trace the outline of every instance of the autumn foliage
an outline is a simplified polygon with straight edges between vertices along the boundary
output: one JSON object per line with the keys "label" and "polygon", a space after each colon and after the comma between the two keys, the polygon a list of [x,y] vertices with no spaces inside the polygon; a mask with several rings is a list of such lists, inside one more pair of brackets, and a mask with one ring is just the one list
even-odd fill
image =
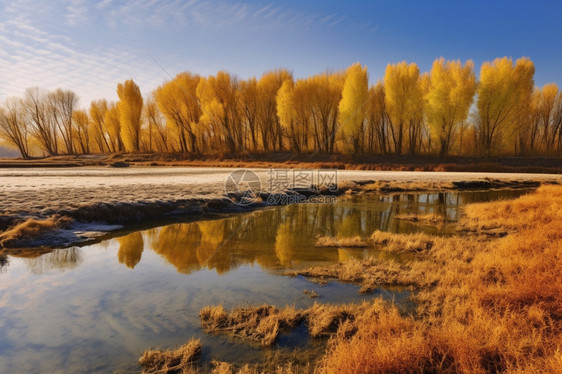
{"label": "autumn foliage", "polygon": [[165,82],[144,98],[133,79],[117,85],[118,102],[93,101],[87,111],[77,108],[78,97],[72,91],[62,90],[47,91],[37,88],[28,89],[23,98],[8,98],[0,107],[0,138],[20,151],[23,158],[46,155],[130,152],[201,154],[217,155],[279,152],[339,154],[358,156],[363,154],[458,155],[539,155],[559,156],[562,151],[562,95],[554,82],[539,88],[534,85],[535,64],[528,58],[513,59],[504,57],[483,64],[477,79],[472,61],[452,61],[441,58],[435,60],[430,72],[423,73],[415,63],[401,62],[387,66],[383,79],[370,86],[367,67],[356,63],[344,71],[328,71],[308,77],[296,78],[286,69],[271,70],[258,78],[241,79],[225,71],[205,77],[185,71]]}

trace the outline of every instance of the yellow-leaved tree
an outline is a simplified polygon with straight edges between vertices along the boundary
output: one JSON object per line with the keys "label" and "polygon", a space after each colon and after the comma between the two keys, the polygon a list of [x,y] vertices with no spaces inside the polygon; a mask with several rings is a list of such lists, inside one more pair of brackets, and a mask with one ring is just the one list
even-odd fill
{"label": "yellow-leaved tree", "polygon": [[543,85],[541,92],[541,102],[539,107],[540,119],[542,123],[543,142],[546,153],[551,153],[554,147],[556,138],[557,126],[561,126],[554,121],[555,116],[555,112],[554,110],[556,101],[558,94],[558,87],[555,82]]}
{"label": "yellow-leaved tree", "polygon": [[512,58],[505,57],[496,59],[492,62],[486,62],[482,65],[481,69],[477,103],[478,112],[477,121],[477,129],[481,150],[487,157],[491,154],[493,149],[498,149],[517,132],[518,116],[529,108],[534,87],[534,64],[529,58],[519,58],[514,65]]}
{"label": "yellow-leaved tree", "polygon": [[362,152],[362,138],[363,123],[365,119],[368,97],[369,93],[367,67],[362,67],[359,63],[355,63],[347,69],[342,92],[342,97],[339,103],[339,122],[340,126],[338,131],[339,135],[343,142],[342,151],[347,154],[353,154]]}
{"label": "yellow-leaved tree", "polygon": [[178,143],[181,152],[198,152],[197,141],[197,129],[201,115],[201,109],[197,99],[197,89],[200,79],[199,75],[184,72],[177,75],[175,78],[159,87],[155,90],[154,95],[159,108],[166,118],[167,124]]}
{"label": "yellow-leaved tree", "polygon": [[540,118],[541,120],[540,110],[542,99],[542,93],[540,89],[536,87],[531,95],[528,107],[526,111],[521,113],[521,115],[517,117],[516,146],[515,153],[523,155],[536,153],[538,149],[540,139],[540,131],[541,127]]}
{"label": "yellow-leaved tree", "polygon": [[282,85],[277,95],[277,112],[283,133],[287,135],[292,150],[297,153],[301,153],[306,150],[307,144],[307,127],[300,122],[297,118],[297,111],[300,107],[295,98],[295,85],[292,79],[287,79]]}
{"label": "yellow-leaved tree", "polygon": [[89,154],[90,152],[90,124],[90,120],[86,111],[84,110],[75,110],[72,114],[72,121],[74,130],[72,134],[73,138],[74,148],[77,151],[83,154]]}
{"label": "yellow-leaved tree", "polygon": [[414,63],[408,64],[404,61],[399,63],[387,65],[384,78],[385,98],[385,106],[391,123],[390,130],[395,153],[401,154],[404,146],[404,137],[408,129],[412,134],[419,118],[420,103],[423,102],[423,93],[421,84],[419,67]]}
{"label": "yellow-leaved tree", "polygon": [[166,126],[166,121],[165,117],[158,108],[158,105],[155,100],[154,94],[145,101],[144,110],[144,115],[147,125],[147,130],[145,133],[146,138],[145,142],[149,151],[156,151],[162,153],[169,151],[174,148],[169,145],[169,132]]}
{"label": "yellow-leaved tree", "polygon": [[119,108],[116,103],[113,102],[109,104],[104,117],[104,120],[107,132],[111,152],[124,152],[124,146],[123,141],[121,135],[121,126]]}
{"label": "yellow-leaved tree", "polygon": [[246,80],[240,81],[239,91],[240,95],[239,105],[241,118],[243,125],[245,143],[246,143],[245,147],[253,150],[254,151],[258,150],[258,119],[259,92],[256,78],[253,77]]}
{"label": "yellow-leaved tree", "polygon": [[459,126],[466,120],[477,88],[476,77],[473,69],[474,65],[471,60],[467,61],[463,66],[460,61],[445,61],[443,57],[435,60],[431,69],[429,86],[426,95],[427,104],[426,111],[430,130],[434,139],[438,141],[439,149],[439,155],[443,157],[448,155],[450,148]]}
{"label": "yellow-leaved tree", "polygon": [[367,105],[366,116],[365,141],[365,151],[368,153],[381,153],[386,154],[390,152],[389,141],[389,123],[385,105],[385,96],[383,83],[379,81],[376,85],[372,86],[369,90],[369,101]]}
{"label": "yellow-leaved tree", "polygon": [[202,113],[200,121],[209,128],[209,138],[213,140],[211,146],[221,151],[226,150],[231,153],[234,153],[242,147],[243,142],[238,119],[239,118],[238,105],[238,79],[228,73],[223,71],[219,71],[216,76],[210,76],[206,78],[201,78],[197,87],[196,92],[202,107]]}
{"label": "yellow-leaved tree", "polygon": [[[297,82],[295,90],[299,92],[298,96],[303,96],[306,103],[306,111],[310,119],[310,126],[315,145],[315,149],[321,152],[330,153],[334,151],[336,138],[338,113],[338,105],[341,100],[343,87],[345,79],[345,73],[341,72],[325,72]],[[298,103],[301,99],[296,100]]]}
{"label": "yellow-leaved tree", "polygon": [[117,93],[120,101],[117,104],[120,117],[121,129],[121,136],[126,150],[133,152],[140,152],[141,128],[141,118],[143,106],[143,98],[138,85],[132,80],[128,80],[117,85]]}
{"label": "yellow-leaved tree", "polygon": [[102,99],[103,100],[92,101],[90,107],[89,111],[91,120],[90,133],[90,137],[92,141],[96,151],[102,153],[111,151],[108,141],[106,137],[106,125],[105,120],[106,114],[108,110],[108,104],[106,100]]}
{"label": "yellow-leaved tree", "polygon": [[257,83],[258,93],[258,124],[262,137],[262,144],[265,151],[274,150],[283,150],[283,135],[280,122],[277,113],[277,94],[283,83],[287,80],[293,80],[292,73],[285,69],[278,69],[264,73]]}

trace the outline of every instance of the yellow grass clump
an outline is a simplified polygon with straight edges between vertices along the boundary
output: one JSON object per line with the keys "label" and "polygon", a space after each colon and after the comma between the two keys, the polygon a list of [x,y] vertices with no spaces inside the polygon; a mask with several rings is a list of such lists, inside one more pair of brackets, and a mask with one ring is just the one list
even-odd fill
{"label": "yellow grass clump", "polygon": [[411,214],[399,214],[394,217],[396,219],[420,224],[436,226],[440,227],[445,223],[445,219],[441,216],[434,214],[426,214],[422,215],[413,213]]}
{"label": "yellow grass clump", "polygon": [[468,228],[474,231],[485,231],[497,229],[510,231],[527,229],[550,223],[553,221],[559,221],[562,217],[562,212],[560,206],[562,199],[562,187],[555,185],[543,185],[536,192],[528,194],[514,200],[472,204],[465,207],[464,211],[465,215],[464,220],[461,222],[464,228]]}
{"label": "yellow grass clump", "polygon": [[337,332],[343,325],[347,326],[342,330],[344,330],[351,334],[354,331],[355,327],[352,322],[356,320],[357,316],[366,308],[366,304],[350,305],[337,305],[321,304],[315,303],[312,307],[308,308],[305,312],[307,319],[308,328],[309,332],[312,337],[330,336]]}
{"label": "yellow grass clump", "polygon": [[318,247],[332,247],[347,248],[345,247],[354,248],[358,248],[367,247],[371,245],[365,240],[358,236],[347,238],[338,238],[330,236],[322,236],[317,239],[315,246]]}
{"label": "yellow grass clump", "polygon": [[19,242],[25,240],[29,240],[38,237],[46,232],[67,227],[71,224],[72,220],[70,217],[55,215],[43,220],[31,218],[15,225],[9,229],[1,233],[0,234],[0,248],[13,246]]}
{"label": "yellow grass clump", "polygon": [[213,361],[213,367],[212,374],[313,374],[313,369],[311,365],[296,365],[291,362],[283,363],[276,362],[270,363],[262,367],[264,365],[245,365],[240,368],[236,368],[233,364],[225,362]]}
{"label": "yellow grass clump", "polygon": [[394,285],[407,286],[418,286],[425,281],[419,276],[420,274],[410,269],[409,265],[402,264],[392,260],[383,260],[372,257],[361,260],[353,258],[345,262],[327,266],[316,266],[301,270],[288,272],[285,275],[295,276],[299,275],[323,281],[330,279],[336,279],[340,281],[361,284],[360,293],[368,293],[378,286],[390,286]]}
{"label": "yellow grass clump", "polygon": [[382,249],[387,251],[396,252],[417,252],[426,251],[432,249],[435,239],[428,235],[422,233],[410,234],[395,234],[377,230],[371,235],[370,239],[373,244],[383,245]]}
{"label": "yellow grass clump", "polygon": [[314,303],[312,307],[302,310],[297,310],[293,307],[286,307],[280,310],[270,305],[264,305],[256,307],[236,308],[229,313],[220,305],[211,307],[207,306],[200,311],[200,318],[205,329],[209,332],[216,332],[225,333],[245,339],[261,342],[263,346],[272,345],[281,330],[293,328],[300,322],[306,320],[311,337],[329,336],[337,332],[339,327],[343,324],[354,321],[359,314],[367,308],[368,304],[335,305]]}
{"label": "yellow grass clump", "polygon": [[196,339],[189,340],[189,342],[175,350],[146,350],[143,355],[139,360],[140,365],[143,367],[143,373],[147,374],[164,373],[195,373],[199,370],[195,368],[194,364],[201,354],[201,347],[200,340]]}
{"label": "yellow grass clump", "polygon": [[222,305],[212,307],[208,306],[200,310],[200,316],[203,327],[208,331],[227,333],[231,335],[258,342],[263,346],[269,346],[275,342],[281,330],[294,326],[303,319],[302,313],[291,307],[280,310],[270,305],[264,305],[256,307],[238,308],[233,309],[230,313],[226,312]]}
{"label": "yellow grass clump", "polygon": [[350,334],[351,326],[342,325],[335,336],[331,340],[326,355],[316,368],[316,373],[406,373],[423,372],[430,367],[431,350],[424,335],[423,325],[410,318],[405,318],[401,316],[396,308],[390,306],[379,299],[368,306],[364,307],[354,323],[355,334]]}
{"label": "yellow grass clump", "polygon": [[320,295],[318,293],[313,290],[308,290],[306,289],[303,291],[304,295],[305,295],[310,298],[316,298]]}

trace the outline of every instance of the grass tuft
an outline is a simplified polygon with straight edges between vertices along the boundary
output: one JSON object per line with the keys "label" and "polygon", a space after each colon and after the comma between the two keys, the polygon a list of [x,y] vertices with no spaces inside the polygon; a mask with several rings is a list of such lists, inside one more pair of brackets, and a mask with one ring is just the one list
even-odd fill
{"label": "grass tuft", "polygon": [[194,364],[201,354],[201,345],[199,340],[193,339],[175,350],[147,350],[139,360],[140,365],[143,367],[143,373],[149,374],[162,373],[196,373],[198,369],[194,368]]}
{"label": "grass tuft", "polygon": [[30,218],[22,222],[16,224],[4,232],[0,233],[0,248],[16,246],[18,242],[26,241],[37,238],[47,232],[67,227],[72,223],[72,219],[65,216],[55,215],[43,220],[32,218]]}
{"label": "grass tuft", "polygon": [[445,223],[445,219],[441,216],[434,214],[426,214],[422,215],[413,213],[411,214],[401,214],[395,215],[395,219],[426,225],[441,227]]}
{"label": "grass tuft", "polygon": [[319,237],[315,245],[317,247],[326,247],[349,248],[359,248],[368,247],[371,245],[367,241],[358,236],[347,238],[338,238],[330,236],[323,236]]}
{"label": "grass tuft", "polygon": [[296,326],[303,318],[303,314],[292,307],[288,307],[280,310],[270,305],[264,305],[255,307],[235,308],[228,314],[221,305],[217,306],[207,306],[200,311],[200,316],[203,327],[209,332],[222,332],[248,340],[258,342],[263,346],[270,346],[275,342],[280,332],[285,329]]}
{"label": "grass tuft", "polygon": [[435,239],[434,237],[422,233],[410,234],[395,234],[377,230],[371,235],[370,239],[373,244],[382,245],[381,249],[392,252],[420,252],[432,249]]}

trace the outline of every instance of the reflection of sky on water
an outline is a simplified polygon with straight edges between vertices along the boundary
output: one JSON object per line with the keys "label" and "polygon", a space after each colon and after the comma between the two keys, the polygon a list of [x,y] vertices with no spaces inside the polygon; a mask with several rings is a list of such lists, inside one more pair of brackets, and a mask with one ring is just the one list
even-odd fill
{"label": "reflection of sky on water", "polygon": [[[181,344],[193,336],[202,337],[204,356],[227,360],[256,360],[262,357],[260,349],[242,344],[238,340],[201,333],[198,312],[204,305],[223,303],[227,306],[269,303],[281,306],[286,304],[307,307],[315,301],[303,296],[303,289],[313,289],[321,295],[317,302],[352,302],[367,298],[358,294],[356,286],[334,283],[321,287],[300,277],[293,278],[275,275],[278,270],[346,260],[379,253],[371,249],[316,248],[314,244],[318,235],[367,236],[376,229],[398,232],[426,231],[436,233],[437,229],[394,220],[396,214],[418,212],[422,214],[436,212],[455,220],[459,204],[468,201],[479,201],[508,195],[465,193],[459,198],[456,194],[399,195],[388,197],[355,197],[342,200],[336,205],[299,205],[275,208],[213,220],[171,225],[130,234],[88,247],[56,250],[40,256],[23,258],[10,256],[4,260],[0,280],[0,372],[40,371],[47,372],[136,370],[136,360],[145,348],[157,346],[166,347]],[[398,302],[406,300],[407,292],[378,291],[385,297],[394,298]]]}
{"label": "reflection of sky on water", "polygon": [[202,334],[199,325],[198,311],[205,305],[223,303],[228,306],[263,303],[292,304],[305,307],[313,303],[301,293],[306,288],[315,288],[321,295],[320,301],[355,301],[365,298],[358,295],[356,286],[335,284],[322,289],[303,279],[268,275],[257,266],[244,265],[221,276],[214,271],[198,271],[187,276],[178,272],[153,251],[143,252],[143,259],[132,271],[115,260],[119,242],[115,241],[106,250],[95,247],[81,249],[84,263],[76,270],[49,269],[40,275],[30,273],[25,259],[12,259],[9,273],[4,274],[0,288],[0,331],[2,338],[0,345],[0,372],[35,371],[52,372],[62,368],[67,372],[72,370],[105,372],[119,368],[133,369],[137,358],[147,346],[169,346],[183,343],[192,336],[201,335],[204,345],[213,349],[213,355],[234,360],[244,357],[255,360],[258,349],[251,349],[223,338]]}

